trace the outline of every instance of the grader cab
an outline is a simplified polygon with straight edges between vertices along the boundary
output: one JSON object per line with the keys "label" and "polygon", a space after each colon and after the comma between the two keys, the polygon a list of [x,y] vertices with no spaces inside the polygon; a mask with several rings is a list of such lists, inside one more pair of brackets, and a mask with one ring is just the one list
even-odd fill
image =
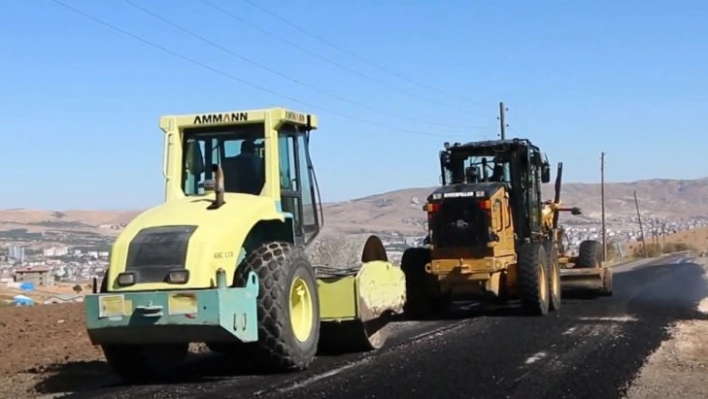
{"label": "grader cab", "polygon": [[542,224],[541,184],[550,182],[550,167],[537,146],[525,139],[513,139],[453,144],[445,143],[445,148],[440,154],[442,185],[429,196],[424,207],[428,218],[427,247],[408,248],[403,255],[401,266],[406,276],[407,295],[406,314],[413,319],[434,317],[447,309],[454,300],[484,300],[497,301],[520,300],[523,309],[532,314],[545,315],[551,310],[559,309],[561,305],[560,274],[558,262],[554,262],[553,233]]}
{"label": "grader cab", "polygon": [[382,242],[376,235],[335,236],[322,234],[323,214],[315,172],[309,150],[310,133],[317,128],[317,117],[280,108],[273,109],[161,117],[159,126],[165,133],[163,174],[165,178],[165,201],[134,218],[113,244],[109,267],[100,286],[94,283],[94,293],[84,299],[88,334],[93,344],[101,346],[110,365],[121,376],[130,380],[151,378],[179,364],[191,342],[205,342],[212,350],[230,355],[240,362],[252,360],[274,371],[302,370],[310,366],[318,350],[352,351],[377,349],[384,342],[379,330],[389,314],[402,312],[405,299],[404,273],[389,262]]}

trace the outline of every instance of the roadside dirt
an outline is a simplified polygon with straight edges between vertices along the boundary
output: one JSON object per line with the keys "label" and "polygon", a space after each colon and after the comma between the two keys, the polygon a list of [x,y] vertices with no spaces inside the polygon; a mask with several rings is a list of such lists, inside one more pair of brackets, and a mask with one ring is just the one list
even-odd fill
{"label": "roadside dirt", "polygon": [[[705,376],[708,371],[708,344],[705,339],[708,335],[708,298],[704,298],[697,306],[699,314],[704,315],[695,320],[682,321],[674,325],[670,331],[672,338],[664,342],[648,359],[627,393],[626,399],[661,399],[673,397],[688,399],[702,399],[708,397],[708,388],[705,384]],[[708,258],[700,258],[696,260],[708,271]]]}
{"label": "roadside dirt", "polygon": [[[85,389],[117,380],[105,362],[100,348],[91,345],[85,330],[83,304],[68,304],[42,305],[30,307],[20,307],[8,306],[0,307],[0,399],[34,398],[60,393]],[[206,351],[202,345],[193,345],[191,349],[193,353]]]}
{"label": "roadside dirt", "polygon": [[[85,332],[82,304],[59,304],[29,307],[15,307],[9,306],[0,308],[0,380],[0,398],[33,397],[37,394],[63,391],[64,386],[69,387],[82,380],[90,380],[99,372],[106,371],[101,363],[102,355],[99,349],[91,345]],[[51,377],[61,374],[61,381],[53,381]]]}

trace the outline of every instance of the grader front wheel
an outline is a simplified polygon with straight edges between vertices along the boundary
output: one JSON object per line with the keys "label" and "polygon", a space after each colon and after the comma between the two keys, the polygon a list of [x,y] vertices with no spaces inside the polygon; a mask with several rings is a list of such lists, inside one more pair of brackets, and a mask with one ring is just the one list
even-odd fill
{"label": "grader front wheel", "polygon": [[409,320],[422,320],[431,319],[445,312],[449,307],[449,301],[444,297],[431,295],[431,291],[437,291],[432,286],[437,283],[433,277],[426,273],[425,268],[426,264],[429,263],[431,258],[430,251],[424,248],[407,248],[404,253],[401,260],[401,268],[405,275],[406,293],[406,301],[404,307],[404,313]]}
{"label": "grader front wheel", "polygon": [[236,275],[238,284],[245,284],[249,271],[255,272],[259,279],[258,313],[259,339],[255,347],[255,361],[269,370],[278,371],[297,371],[307,369],[314,359],[317,349],[320,332],[319,300],[315,273],[307,258],[301,249],[286,242],[270,242],[263,244],[250,254],[238,269]]}
{"label": "grader front wheel", "polygon": [[549,268],[548,266],[549,274],[550,302],[550,310],[556,311],[560,309],[562,300],[561,287],[561,283],[560,266],[557,253],[551,247],[549,255]]}

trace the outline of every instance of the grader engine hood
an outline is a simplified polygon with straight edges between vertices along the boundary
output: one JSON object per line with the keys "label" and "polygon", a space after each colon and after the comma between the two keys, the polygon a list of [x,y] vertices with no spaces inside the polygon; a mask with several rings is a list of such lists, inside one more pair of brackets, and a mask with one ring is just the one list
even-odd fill
{"label": "grader engine hood", "polygon": [[239,194],[226,194],[224,205],[217,209],[207,209],[211,202],[211,197],[190,197],[183,200],[167,202],[145,211],[129,224],[113,245],[108,276],[108,288],[112,291],[123,291],[153,289],[205,288],[215,286],[216,270],[223,267],[229,277],[233,274],[241,253],[241,247],[252,226],[262,219],[284,220],[273,201],[266,198]]}
{"label": "grader engine hood", "polygon": [[432,233],[431,238],[433,245],[438,248],[471,247],[485,246],[490,239],[489,230],[492,208],[490,198],[503,188],[503,183],[477,183],[473,184],[459,184],[440,187],[429,196],[427,207],[429,226]]}

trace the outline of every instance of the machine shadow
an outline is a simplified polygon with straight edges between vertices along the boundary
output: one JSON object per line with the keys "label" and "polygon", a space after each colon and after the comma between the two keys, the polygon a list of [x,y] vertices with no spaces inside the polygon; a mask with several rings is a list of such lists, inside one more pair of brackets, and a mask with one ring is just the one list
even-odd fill
{"label": "machine shadow", "polygon": [[46,395],[67,392],[82,392],[94,390],[111,384],[117,382],[117,377],[114,376],[107,363],[103,361],[76,361],[78,362],[58,363],[54,363],[42,368],[34,368],[24,371],[28,374],[41,377],[34,385],[34,390],[39,394]]}
{"label": "machine shadow", "polygon": [[228,356],[210,352],[190,354],[186,360],[172,369],[148,381],[142,382],[129,382],[123,380],[113,372],[105,361],[58,363],[45,367],[40,370],[27,370],[28,373],[47,376],[35,383],[34,388],[37,393],[45,395],[69,392],[80,394],[89,394],[93,391],[100,389],[139,386],[202,383],[206,381],[248,376],[268,375],[273,374],[245,359],[236,359]]}

